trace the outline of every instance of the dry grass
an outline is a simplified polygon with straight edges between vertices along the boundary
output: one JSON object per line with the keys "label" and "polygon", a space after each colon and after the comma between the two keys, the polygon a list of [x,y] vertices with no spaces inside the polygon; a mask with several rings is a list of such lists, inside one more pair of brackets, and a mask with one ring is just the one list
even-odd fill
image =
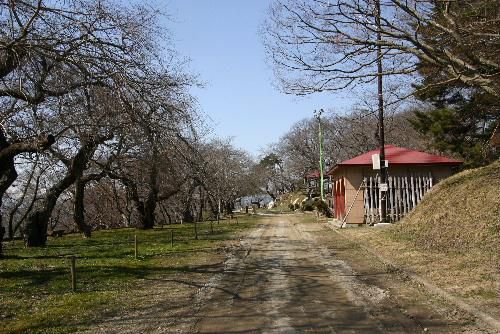
{"label": "dry grass", "polygon": [[341,233],[372,249],[386,258],[432,281],[440,287],[495,316],[500,317],[500,160],[489,166],[460,173],[448,179],[437,186],[427,195],[417,208],[400,223],[385,229],[365,228],[342,230]]}
{"label": "dry grass", "polygon": [[483,251],[487,252],[500,253],[500,160],[488,166],[463,172],[452,177],[437,185],[433,191],[426,196],[413,212],[391,230],[395,238],[403,238],[409,240],[418,248],[439,251],[466,252]]}

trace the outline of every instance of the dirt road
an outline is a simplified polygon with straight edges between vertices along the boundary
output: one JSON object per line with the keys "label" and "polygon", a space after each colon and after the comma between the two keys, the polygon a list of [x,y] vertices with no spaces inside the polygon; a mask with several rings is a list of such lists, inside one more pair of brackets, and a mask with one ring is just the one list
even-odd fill
{"label": "dirt road", "polygon": [[[257,227],[241,240],[240,247],[223,263],[223,268],[207,275],[207,281],[202,285],[196,283],[197,289],[192,295],[171,301],[163,300],[160,306],[148,309],[146,317],[140,313],[126,316],[102,326],[92,332],[121,333],[424,333],[491,333],[477,329],[470,319],[463,319],[459,313],[449,317],[450,309],[438,304],[419,287],[413,285],[386,268],[381,267],[353,246],[329,239],[333,233],[320,223],[305,223],[300,216],[282,215],[262,220]],[[156,285],[156,291],[161,291],[161,286]],[[169,298],[166,292],[162,298]]]}
{"label": "dirt road", "polygon": [[[243,243],[246,252],[240,259],[234,259],[227,264],[224,278],[220,280],[203,302],[197,313],[193,315],[195,322],[188,332],[207,333],[410,333],[427,332],[458,333],[460,326],[440,319],[428,305],[411,305],[411,308],[420,307],[419,318],[409,315],[407,310],[398,303],[391,304],[394,300],[390,295],[390,291],[373,284],[368,283],[345,262],[336,256],[335,247],[327,247],[320,239],[321,234],[329,233],[321,224],[302,223],[295,217],[277,216],[262,223]],[[382,272],[376,272],[369,275],[391,276]],[[388,279],[379,276],[378,280]]]}
{"label": "dirt road", "polygon": [[296,225],[284,218],[277,218],[265,222],[247,241],[247,255],[228,269],[227,275],[198,314],[195,332],[204,333],[272,332],[285,333],[305,332],[352,333],[384,333],[384,324],[369,315],[369,306],[360,294],[362,289],[368,288],[374,303],[382,302],[384,298],[384,291],[371,287],[365,287],[356,280],[352,272],[344,262],[337,260],[326,250],[317,245],[309,232],[300,225]]}

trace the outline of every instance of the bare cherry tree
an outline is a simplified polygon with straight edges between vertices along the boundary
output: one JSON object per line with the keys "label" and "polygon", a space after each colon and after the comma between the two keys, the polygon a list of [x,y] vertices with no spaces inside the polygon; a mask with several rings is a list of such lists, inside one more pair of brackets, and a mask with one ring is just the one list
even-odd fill
{"label": "bare cherry tree", "polygon": [[[58,142],[51,155],[67,167],[67,174],[61,173],[61,179],[53,183],[58,189],[48,201],[31,213],[27,229],[28,235],[39,235],[28,239],[28,245],[40,245],[44,243],[48,210],[62,189],[81,179],[85,163],[105,138],[110,138],[115,132],[111,129],[95,132],[95,136],[89,136],[88,127],[83,118],[72,114],[68,107],[72,105],[72,99],[83,97],[90,90],[97,88],[109,89],[117,94],[124,91],[135,92],[137,97],[139,91],[153,92],[144,97],[142,102],[155,101],[162,90],[166,87],[170,100],[174,100],[175,87],[182,86],[181,75],[170,75],[180,69],[170,67],[173,54],[159,49],[158,37],[162,36],[157,23],[158,12],[142,6],[127,7],[111,1],[83,0],[57,1],[12,1],[0,2],[0,111],[0,199],[18,175],[14,163],[16,156],[31,152],[43,152]],[[133,119],[117,116],[116,120],[123,129],[134,126]],[[4,233],[3,227],[0,223],[0,240]],[[169,74],[165,74],[165,68],[169,68]]]}
{"label": "bare cherry tree", "polygon": [[[274,65],[277,81],[283,91],[296,94],[305,94],[321,91],[334,91],[372,82],[378,75],[376,60],[382,57],[384,66],[383,75],[398,80],[416,72],[422,64],[435,66],[441,73],[441,80],[433,83],[435,85],[459,82],[472,87],[478,87],[495,96],[499,96],[500,65],[498,59],[500,32],[498,4],[493,1],[471,1],[363,0],[317,0],[309,1],[287,0],[276,0],[272,4],[268,18],[263,27],[264,42],[270,62]],[[380,23],[377,22],[377,5],[380,5]],[[381,48],[380,56],[376,56],[377,47]]]}

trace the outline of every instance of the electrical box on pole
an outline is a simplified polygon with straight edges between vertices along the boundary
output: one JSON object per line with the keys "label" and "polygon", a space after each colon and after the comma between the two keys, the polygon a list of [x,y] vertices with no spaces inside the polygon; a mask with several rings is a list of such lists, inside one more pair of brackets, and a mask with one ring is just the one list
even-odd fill
{"label": "electrical box on pole", "polygon": [[[374,170],[379,170],[381,169],[380,154],[373,154],[372,157],[372,166]],[[388,168],[389,164],[388,160],[384,160],[384,164],[385,168]]]}

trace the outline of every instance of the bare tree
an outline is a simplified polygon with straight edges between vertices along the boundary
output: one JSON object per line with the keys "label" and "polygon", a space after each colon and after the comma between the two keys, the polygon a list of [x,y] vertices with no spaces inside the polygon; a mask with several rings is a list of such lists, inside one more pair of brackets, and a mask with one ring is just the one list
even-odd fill
{"label": "bare tree", "polygon": [[[166,131],[172,139],[193,127],[189,114],[189,99],[184,88],[193,79],[184,73],[173,51],[160,49],[157,38],[165,36],[157,24],[158,12],[145,6],[126,7],[109,0],[79,0],[43,2],[43,1],[19,1],[0,2],[0,123],[0,199],[18,175],[14,165],[15,157],[29,152],[43,152],[56,143],[50,154],[58,162],[59,178],[42,190],[44,196],[29,215],[27,227],[28,245],[43,245],[46,238],[47,221],[60,195],[76,182],[74,210],[75,221],[84,229],[82,212],[85,184],[104,176],[98,169],[106,165],[106,170],[116,166],[108,162],[122,133],[131,138],[135,135],[148,140],[128,147],[147,153],[148,147],[144,143],[160,142],[167,146],[169,141],[159,137]],[[104,140],[110,140],[116,136],[106,148],[104,161],[95,161],[92,172],[84,173]],[[135,126],[145,123],[162,125],[149,134],[144,131],[147,127],[139,127],[141,131],[135,131]],[[152,146],[152,160],[163,150],[161,146]],[[110,105],[104,102],[108,99],[116,103],[105,112],[100,112]],[[0,223],[0,240],[5,231]],[[101,93],[101,101],[94,100]]]}
{"label": "bare tree", "polygon": [[[421,64],[429,64],[440,69],[442,74],[440,82],[432,83],[436,85],[457,81],[469,86],[478,87],[497,97],[500,93],[499,89],[500,67],[498,55],[500,40],[499,10],[494,1],[470,0],[466,1],[368,0],[315,0],[311,1],[277,0],[271,6],[268,18],[263,27],[264,41],[269,59],[274,66],[279,86],[286,92],[298,94],[337,90],[371,82],[377,77],[375,50],[380,46],[384,67],[383,76],[399,77],[415,73]],[[376,4],[381,6],[380,25],[376,24]],[[380,41],[376,36],[380,31]]]}

